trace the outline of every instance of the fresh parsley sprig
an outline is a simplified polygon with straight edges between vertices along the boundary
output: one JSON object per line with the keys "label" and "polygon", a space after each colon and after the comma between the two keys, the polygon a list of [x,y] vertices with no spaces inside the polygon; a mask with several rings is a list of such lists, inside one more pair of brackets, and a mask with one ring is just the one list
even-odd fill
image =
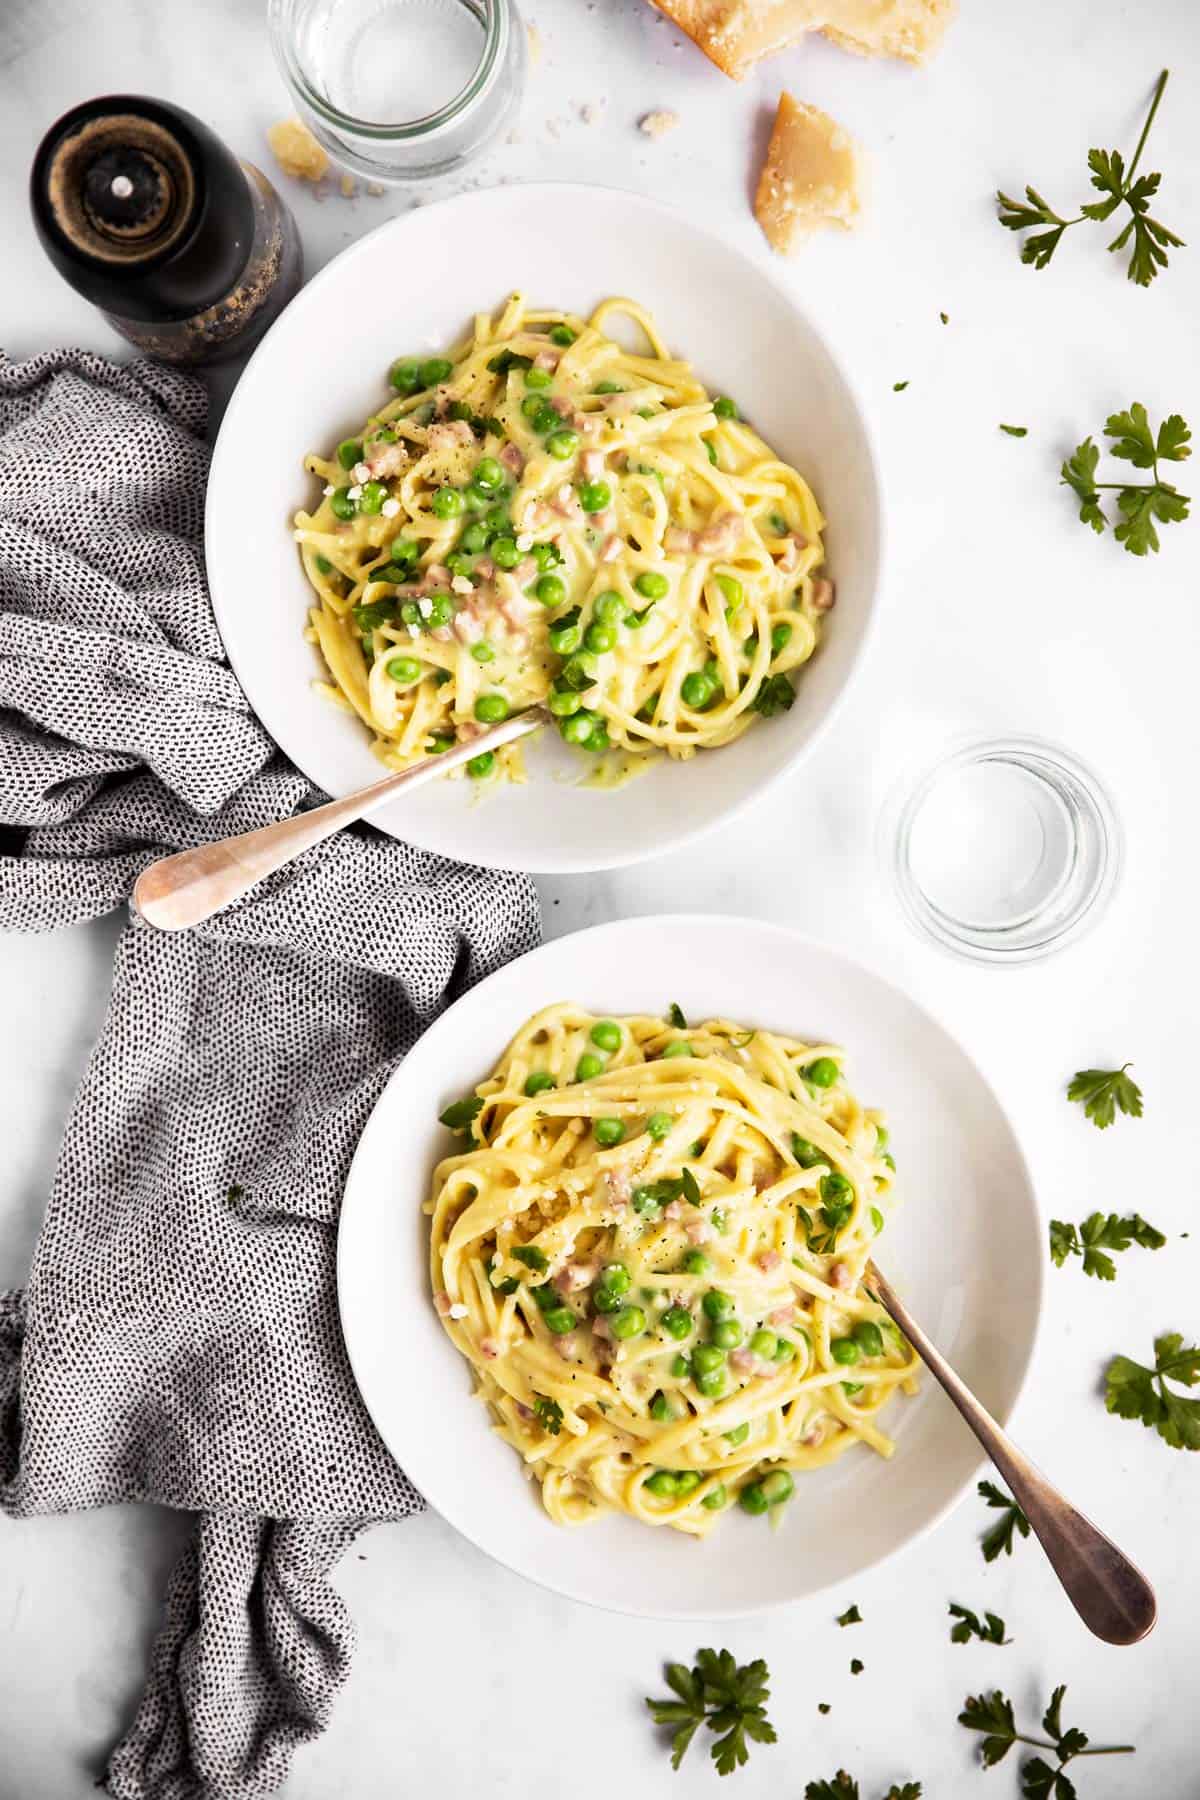
{"label": "fresh parsley sprig", "polygon": [[1170,74],[1166,69],[1158,77],[1149,111],[1128,170],[1120,153],[1092,148],[1087,156],[1092,185],[1104,198],[1081,206],[1078,216],[1063,219],[1031,185],[1025,187],[1025,202],[997,193],[1000,223],[1016,232],[1035,232],[1025,238],[1020,251],[1022,262],[1039,269],[1048,266],[1065,231],[1085,220],[1106,221],[1122,204],[1129,207],[1130,216],[1107,249],[1118,254],[1133,239],[1127,275],[1136,285],[1147,286],[1168,263],[1168,248],[1184,247],[1183,240],[1150,215],[1149,208],[1158,191],[1161,176],[1157,172],[1137,178],[1137,168]]}
{"label": "fresh parsley sprig", "polygon": [[1054,1752],[1058,1766],[1052,1766],[1040,1757],[1028,1758],[1021,1767],[1022,1793],[1026,1800],[1076,1800],[1076,1788],[1062,1770],[1077,1757],[1135,1752],[1134,1745],[1092,1746],[1086,1734],[1076,1728],[1064,1729],[1061,1722],[1061,1708],[1066,1687],[1056,1687],[1041,1722],[1046,1738],[1034,1737],[1017,1730],[1011,1701],[1000,1691],[968,1697],[958,1718],[963,1727],[984,1734],[980,1755],[985,1768],[999,1764],[1017,1742]]}
{"label": "fresh parsley sprig", "polygon": [[1190,1389],[1200,1383],[1200,1347],[1185,1346],[1180,1333],[1167,1333],[1154,1340],[1155,1363],[1152,1369],[1121,1354],[1113,1357],[1106,1374],[1106,1406],[1109,1413],[1123,1418],[1140,1420],[1145,1427],[1156,1429],[1166,1444],[1175,1449],[1200,1450],[1200,1399],[1186,1399],[1167,1386],[1168,1379]]}
{"label": "fresh parsley sprig", "polygon": [[1154,473],[1149,483],[1097,482],[1095,478],[1100,452],[1089,435],[1061,466],[1061,482],[1072,489],[1080,501],[1079,519],[1101,535],[1110,521],[1100,506],[1101,492],[1116,491],[1119,519],[1114,526],[1114,536],[1130,554],[1143,555],[1161,548],[1155,523],[1181,522],[1189,517],[1190,498],[1159,477],[1159,461],[1181,462],[1190,456],[1190,428],[1178,414],[1171,414],[1154,435],[1144,407],[1135,401],[1126,412],[1111,414],[1105,425],[1105,435],[1112,439],[1111,455]]}
{"label": "fresh parsley sprig", "polygon": [[1005,1635],[1005,1622],[992,1612],[985,1612],[983,1621],[971,1610],[955,1603],[949,1603],[949,1614],[958,1621],[950,1630],[950,1641],[957,1644],[965,1644],[973,1638],[1002,1647],[1013,1641]]}
{"label": "fresh parsley sprig", "polygon": [[990,1480],[980,1480],[976,1490],[990,1508],[1001,1510],[1004,1516],[989,1530],[980,1542],[985,1562],[995,1561],[1001,1554],[1012,1555],[1015,1531],[1023,1538],[1029,1537],[1031,1528],[1028,1519],[1016,1501]]}
{"label": "fresh parsley sprig", "polygon": [[731,1652],[699,1649],[694,1668],[676,1662],[665,1665],[665,1677],[675,1699],[645,1699],[655,1723],[673,1727],[671,1765],[677,1771],[701,1724],[718,1735],[709,1749],[719,1774],[726,1775],[748,1762],[749,1740],[760,1743],[775,1743],[777,1734],[764,1713],[769,1696],[767,1665],[760,1659],[739,1667]]}
{"label": "fresh parsley sprig", "polygon": [[1070,1256],[1082,1256],[1084,1274],[1107,1281],[1115,1280],[1116,1268],[1107,1251],[1122,1252],[1135,1243],[1143,1248],[1157,1250],[1166,1244],[1165,1236],[1136,1213],[1123,1218],[1114,1213],[1093,1212],[1080,1226],[1051,1219],[1049,1227],[1050,1254],[1055,1265],[1061,1268]]}
{"label": "fresh parsley sprig", "polygon": [[[806,1783],[803,1800],[859,1800],[860,1791],[858,1783],[844,1770],[839,1770],[833,1779]],[[884,1796],[882,1800],[921,1800],[923,1789],[919,1781],[892,1785]]]}
{"label": "fresh parsley sprig", "polygon": [[1076,1072],[1067,1089],[1067,1100],[1082,1104],[1086,1115],[1098,1129],[1105,1129],[1114,1121],[1116,1108],[1129,1117],[1141,1117],[1143,1110],[1141,1089],[1126,1072],[1131,1065],[1127,1063],[1115,1070],[1090,1069]]}

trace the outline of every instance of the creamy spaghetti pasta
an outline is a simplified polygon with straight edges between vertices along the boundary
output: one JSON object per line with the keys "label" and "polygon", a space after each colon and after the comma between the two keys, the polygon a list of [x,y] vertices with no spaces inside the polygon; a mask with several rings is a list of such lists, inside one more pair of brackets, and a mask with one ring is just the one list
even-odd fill
{"label": "creamy spaghetti pasta", "polygon": [[[393,398],[330,457],[309,455],[305,466],[325,483],[317,509],[296,514],[293,528],[316,599],[307,628],[329,671],[325,694],[361,717],[383,762],[400,768],[537,702],[547,703],[564,738],[587,752],[664,753],[678,758],[731,742],[758,718],[775,716],[793,704],[792,676],[812,655],[835,590],[821,574],[823,518],[808,484],[757,436],[728,397],[711,398],[686,363],[670,356],[650,315],[629,300],[608,299],[589,317],[530,308],[514,294],[495,316],[477,315],[471,334],[445,354],[393,365]],[[470,775],[521,778],[521,751],[516,744],[469,764]],[[645,340],[635,353],[608,333],[618,319]]]}
{"label": "creamy spaghetti pasta", "polygon": [[771,1513],[794,1492],[794,1474],[831,1462],[856,1443],[893,1452],[876,1416],[897,1388],[915,1392],[915,1356],[861,1282],[891,1199],[894,1166],[880,1117],[863,1109],[844,1082],[842,1051],[715,1019],[694,1030],[653,1017],[598,1019],[573,1005],[554,1005],[530,1019],[475,1094],[447,1109],[442,1121],[469,1133],[471,1145],[438,1165],[430,1202],[432,1291],[446,1330],[467,1361],[497,1430],[519,1453],[553,1520],[574,1525],[614,1510],[702,1537],[735,1500],[747,1513]]}

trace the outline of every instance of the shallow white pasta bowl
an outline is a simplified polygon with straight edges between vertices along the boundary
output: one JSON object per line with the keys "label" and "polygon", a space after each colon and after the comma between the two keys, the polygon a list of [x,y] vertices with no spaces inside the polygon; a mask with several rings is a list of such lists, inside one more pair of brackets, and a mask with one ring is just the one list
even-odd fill
{"label": "shallow white pasta bowl", "polygon": [[631,194],[567,183],[491,189],[414,210],[352,246],[315,277],[279,319],[252,358],[233,395],[215,447],[207,497],[206,556],[216,615],[231,662],[257,714],[286,754],[329,795],[342,796],[381,776],[362,723],[312,690],[323,665],[302,635],[311,598],[290,531],[295,509],[313,504],[317,485],[301,468],[307,451],[327,452],[389,398],[387,371],[398,355],[444,349],[472,319],[518,288],[535,303],[588,313],[606,295],[624,294],[650,307],[671,350],[691,361],[712,392],[729,392],[768,443],[807,477],[827,517],[828,570],[837,583],[837,603],[789,714],[757,724],[733,745],[680,763],[660,762],[617,791],[578,786],[588,762],[549,732],[527,752],[530,782],[480,793],[470,781],[439,781],[373,815],[373,824],[420,847],[489,866],[551,872],[611,867],[666,852],[728,817],[804,754],[840,702],[861,652],[875,605],[883,535],[879,483],[867,428],[846,379],[812,324],[756,265],[674,211]]}
{"label": "shallow white pasta bowl", "polygon": [[887,1111],[902,1203],[880,1243],[879,1260],[952,1363],[1002,1422],[1011,1414],[1030,1365],[1043,1299],[1043,1231],[1024,1158],[1000,1103],[966,1053],[919,1005],[877,975],[794,932],[734,918],[679,916],[622,921],[555,941],[506,967],[465,995],[422,1037],[383,1092],[356,1153],[343,1203],[338,1256],[339,1302],[350,1363],[382,1439],[432,1505],[479,1548],[523,1575],[574,1599],[646,1616],[715,1618],[797,1601],[859,1575],[934,1527],[965,1492],[982,1467],[978,1445],[928,1376],[916,1400],[898,1396],[879,1420],[898,1442],[890,1462],[857,1447],[831,1466],[800,1475],[779,1529],[733,1510],[705,1543],[620,1516],[569,1530],[551,1523],[515,1452],[490,1431],[467,1365],[447,1337],[433,1307],[428,1270],[428,1220],[421,1211],[435,1163],[453,1147],[436,1114],[490,1072],[510,1038],[529,1016],[552,1002],[569,999],[603,1014],[663,1013],[674,999],[693,1022],[716,1015],[845,1046],[849,1083],[862,1102]]}

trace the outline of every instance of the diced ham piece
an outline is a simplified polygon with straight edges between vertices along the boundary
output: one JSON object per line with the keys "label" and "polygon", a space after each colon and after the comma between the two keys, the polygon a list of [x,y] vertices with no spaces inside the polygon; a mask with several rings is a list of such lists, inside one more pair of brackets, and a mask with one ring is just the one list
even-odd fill
{"label": "diced ham piece", "polygon": [[366,460],[366,465],[371,477],[376,479],[400,473],[408,463],[410,455],[407,445],[399,441],[395,443],[383,443],[371,448]]}
{"label": "diced ham piece", "polygon": [[541,370],[553,370],[557,368],[559,357],[558,351],[542,350],[534,357],[533,366]]}
{"label": "diced ham piece", "polygon": [[500,452],[498,461],[517,478],[522,474],[525,463],[524,455],[518,446],[512,443],[506,443]]}
{"label": "diced ham piece", "polygon": [[665,1207],[663,1217],[669,1221],[674,1222],[681,1218],[683,1211],[682,1203],[678,1200],[673,1200]]}
{"label": "diced ham piece", "polygon": [[730,1364],[738,1374],[749,1374],[756,1371],[758,1364],[758,1358],[753,1352],[745,1348],[739,1348],[730,1353],[729,1360]]}
{"label": "diced ham piece", "polygon": [[473,445],[475,440],[469,424],[464,419],[445,422],[440,422],[429,427],[427,438],[427,446],[429,450],[438,452]]}
{"label": "diced ham piece", "polygon": [[611,534],[616,524],[615,510],[610,507],[603,512],[591,515],[589,521],[591,528],[601,534]]}
{"label": "diced ham piece", "polygon": [[774,1250],[766,1250],[758,1254],[755,1259],[758,1267],[766,1273],[770,1273],[782,1264],[783,1259],[780,1253]]}
{"label": "diced ham piece", "polygon": [[585,438],[590,439],[598,436],[602,429],[604,421],[601,415],[594,413],[586,413],[576,412],[571,415],[571,425]]}
{"label": "diced ham piece", "polygon": [[475,564],[475,571],[483,583],[489,583],[496,573],[496,565],[491,557],[481,556]]}
{"label": "diced ham piece", "polygon": [[567,1263],[555,1276],[553,1284],[560,1294],[570,1293],[589,1286],[597,1272],[597,1266],[594,1262],[582,1261],[575,1261]]}
{"label": "diced ham piece", "polygon": [[822,1442],[825,1435],[824,1420],[818,1420],[802,1437],[801,1442],[807,1447],[818,1447]]}
{"label": "diced ham piece", "polygon": [[448,586],[450,579],[450,572],[444,565],[436,564],[428,565],[424,572],[423,584],[434,584],[444,587]]}
{"label": "diced ham piece", "polygon": [[429,635],[436,641],[444,643],[452,641],[453,635],[451,629],[447,626],[438,626]]}
{"label": "diced ham piece", "polygon": [[604,474],[604,453],[597,450],[587,450],[580,457],[580,470],[584,480],[595,480]]}
{"label": "diced ham piece", "polygon": [[574,1359],[579,1355],[580,1345],[578,1337],[575,1333],[568,1333],[555,1339],[555,1348],[562,1359],[567,1362]]}
{"label": "diced ham piece", "polygon": [[630,1175],[627,1168],[621,1166],[608,1169],[605,1173],[605,1182],[608,1192],[608,1203],[616,1209],[622,1209],[629,1204],[631,1189]]}
{"label": "diced ham piece", "polygon": [[441,1291],[436,1294],[434,1299],[435,1307],[440,1316],[448,1317],[452,1303],[448,1293]]}
{"label": "diced ham piece", "polygon": [[829,579],[819,578],[813,584],[811,604],[814,612],[824,612],[829,610],[834,606],[836,597],[834,585]]}
{"label": "diced ham piece", "polygon": [[517,629],[523,629],[531,615],[531,604],[513,580],[504,580],[501,585],[498,602],[499,610],[507,623]]}
{"label": "diced ham piece", "polygon": [[527,1422],[533,1419],[534,1415],[531,1409],[522,1402],[518,1401],[515,1404],[515,1409],[518,1415],[522,1420]]}
{"label": "diced ham piece", "polygon": [[702,528],[690,530],[678,527],[670,527],[665,535],[664,544],[669,551],[684,551],[709,556],[730,556],[738,546],[743,535],[744,517],[740,512],[727,511]]}
{"label": "diced ham piece", "polygon": [[624,547],[622,540],[619,535],[613,533],[605,538],[600,548],[598,560],[602,563],[610,563],[619,557]]}
{"label": "diced ham piece", "polygon": [[686,1226],[686,1234],[691,1244],[697,1245],[711,1241],[714,1235],[711,1225],[705,1219],[692,1219]]}
{"label": "diced ham piece", "polygon": [[839,1260],[832,1265],[829,1271],[829,1278],[832,1285],[841,1290],[847,1290],[852,1284],[852,1274],[848,1264]]}
{"label": "diced ham piece", "polygon": [[789,1325],[795,1323],[795,1306],[785,1306],[773,1310],[768,1316],[767,1320],[768,1324],[778,1327]]}
{"label": "diced ham piece", "polygon": [[608,1319],[601,1315],[593,1319],[591,1328],[594,1336],[602,1341],[613,1342],[613,1334]]}
{"label": "diced ham piece", "polygon": [[486,1360],[495,1360],[499,1354],[499,1346],[494,1339],[485,1336],[480,1342],[480,1352]]}
{"label": "diced ham piece", "polygon": [[793,572],[798,565],[800,554],[807,546],[808,541],[804,535],[794,531],[786,538],[783,550],[779,556],[779,568],[784,572]]}

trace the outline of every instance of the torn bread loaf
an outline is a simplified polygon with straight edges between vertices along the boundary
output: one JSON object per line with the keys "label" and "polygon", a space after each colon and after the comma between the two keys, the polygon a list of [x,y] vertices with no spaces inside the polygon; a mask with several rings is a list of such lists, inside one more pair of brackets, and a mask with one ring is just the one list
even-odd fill
{"label": "torn bread loaf", "polygon": [[820,109],[797,101],[785,90],[780,100],[765,162],[757,185],[754,212],[769,242],[778,253],[788,254],[812,231],[832,224],[848,229],[857,224],[861,208],[862,159],[852,135]]}
{"label": "torn bread loaf", "polygon": [[955,11],[957,0],[651,0],[728,75],[739,80],[762,58],[797,42],[806,32],[821,31],[840,46],[860,54],[895,57],[915,63],[923,62],[936,51]]}

